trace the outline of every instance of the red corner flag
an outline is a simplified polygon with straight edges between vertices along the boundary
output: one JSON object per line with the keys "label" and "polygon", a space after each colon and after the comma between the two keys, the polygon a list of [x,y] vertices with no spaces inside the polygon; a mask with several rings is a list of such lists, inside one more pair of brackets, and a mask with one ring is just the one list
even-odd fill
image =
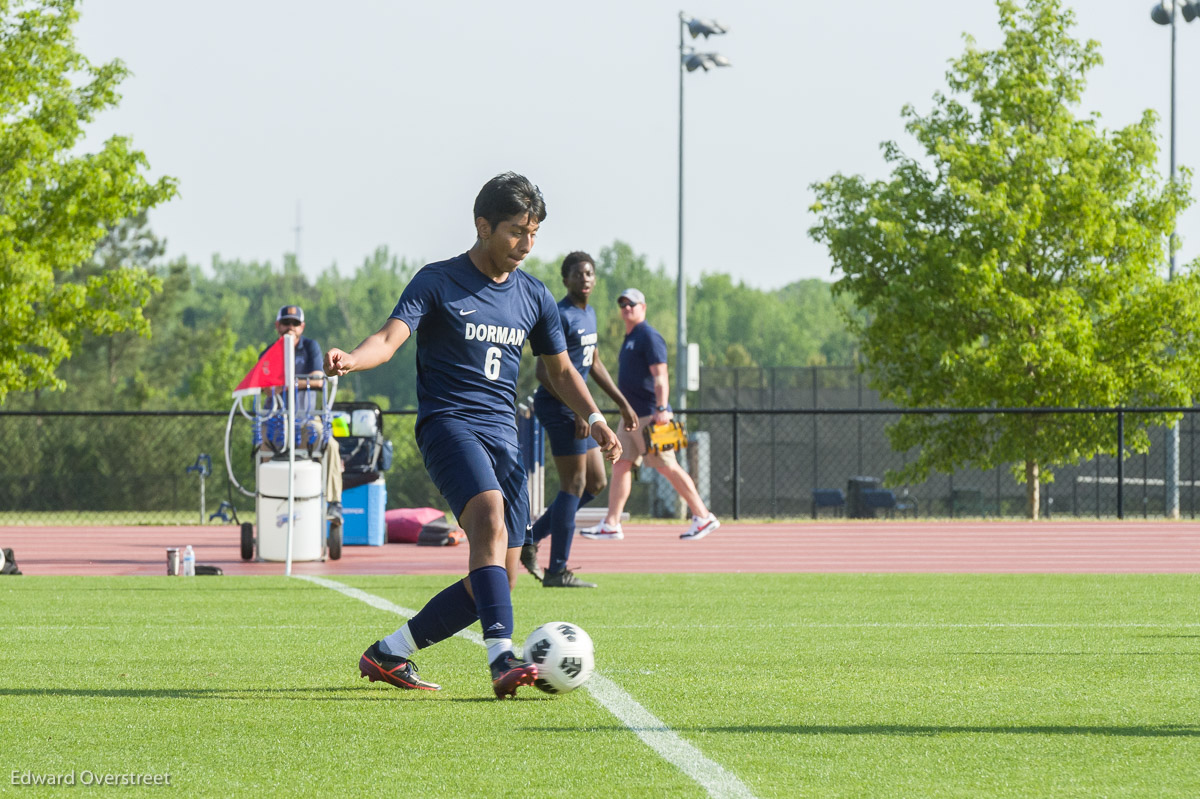
{"label": "red corner flag", "polygon": [[280,337],[273,345],[266,350],[258,362],[238,385],[232,393],[233,398],[257,394],[264,387],[282,386],[285,384],[284,338]]}

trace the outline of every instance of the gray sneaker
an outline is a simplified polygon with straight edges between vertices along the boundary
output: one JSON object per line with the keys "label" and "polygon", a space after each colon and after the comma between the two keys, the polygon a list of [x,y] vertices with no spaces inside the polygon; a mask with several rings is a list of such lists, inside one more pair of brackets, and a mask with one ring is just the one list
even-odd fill
{"label": "gray sneaker", "polygon": [[542,583],[544,587],[564,587],[587,588],[596,588],[597,584],[581,580],[572,572],[568,568],[561,572],[552,574],[547,572],[543,579]]}
{"label": "gray sneaker", "polygon": [[534,542],[522,545],[520,556],[520,561],[527,571],[540,582],[544,580],[544,571],[538,562],[538,544]]}

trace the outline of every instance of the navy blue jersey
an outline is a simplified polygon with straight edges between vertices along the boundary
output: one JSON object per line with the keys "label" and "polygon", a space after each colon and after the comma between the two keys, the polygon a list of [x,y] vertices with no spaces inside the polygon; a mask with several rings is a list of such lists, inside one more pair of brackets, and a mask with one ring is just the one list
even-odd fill
{"label": "navy blue jersey", "polygon": [[646,322],[641,322],[626,335],[620,352],[618,386],[638,417],[650,415],[657,404],[654,388],[654,380],[648,368],[653,365],[667,362],[667,346],[661,334]]}
{"label": "navy blue jersey", "polygon": [[[598,338],[596,312],[590,305],[581,309],[573,303],[568,295],[557,304],[562,330],[566,344],[566,349],[572,365],[580,375],[581,379],[586,381],[594,360]],[[536,394],[555,399],[544,386],[539,386]]]}
{"label": "navy blue jersey", "polygon": [[515,433],[516,387],[521,350],[527,338],[534,355],[555,354],[566,350],[555,302],[545,284],[517,269],[503,283],[495,283],[476,268],[466,253],[455,258],[423,267],[405,289],[390,317],[404,321],[417,338],[418,415],[417,428],[432,417],[467,422],[471,427]]}

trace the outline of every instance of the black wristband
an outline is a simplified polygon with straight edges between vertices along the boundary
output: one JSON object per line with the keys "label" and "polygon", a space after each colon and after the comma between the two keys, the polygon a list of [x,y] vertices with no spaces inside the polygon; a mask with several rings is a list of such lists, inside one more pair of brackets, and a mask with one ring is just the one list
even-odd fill
{"label": "black wristband", "polygon": [[655,407],[655,412],[671,412],[671,405],[660,405]]}

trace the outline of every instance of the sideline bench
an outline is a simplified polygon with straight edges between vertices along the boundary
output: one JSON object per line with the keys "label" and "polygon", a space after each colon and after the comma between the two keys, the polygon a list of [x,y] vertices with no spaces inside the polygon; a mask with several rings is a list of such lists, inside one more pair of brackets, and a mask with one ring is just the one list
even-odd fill
{"label": "sideline bench", "polygon": [[843,514],[846,502],[844,493],[839,489],[814,489],[812,493],[812,518],[817,520],[819,509],[824,508],[832,508],[834,516],[840,518]]}

